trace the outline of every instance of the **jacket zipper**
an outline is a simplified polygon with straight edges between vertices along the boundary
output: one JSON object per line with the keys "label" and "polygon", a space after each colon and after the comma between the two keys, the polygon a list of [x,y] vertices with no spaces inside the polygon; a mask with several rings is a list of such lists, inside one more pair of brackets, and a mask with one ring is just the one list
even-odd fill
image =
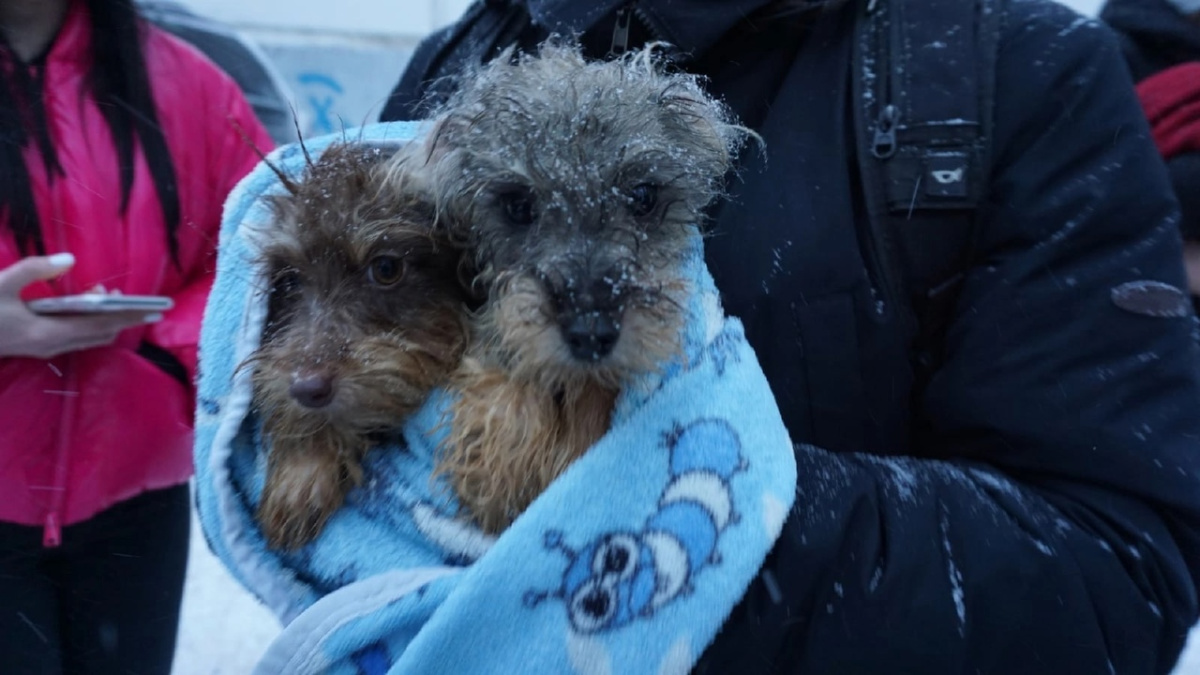
{"label": "jacket zipper", "polygon": [[[869,22],[876,55],[886,55],[887,62],[882,67],[876,62],[876,80],[873,84],[875,96],[880,103],[872,132],[870,151],[875,162],[883,162],[894,156],[898,148],[897,133],[901,118],[892,70],[896,58],[895,47],[899,38],[896,27],[889,17],[877,17],[876,13],[886,11],[886,1],[869,0],[864,20]],[[887,213],[888,207],[886,194],[866,205],[869,210],[867,217],[872,236],[869,253],[879,291],[877,316],[888,317],[892,306],[902,307],[908,304],[901,301],[893,262],[898,264],[891,235],[887,227]],[[876,186],[874,191],[877,195],[882,186]],[[881,166],[875,171],[882,172]]]}
{"label": "jacket zipper", "polygon": [[69,453],[69,442],[74,432],[74,424],[79,394],[74,355],[67,354],[64,361],[65,380],[60,395],[65,397],[62,408],[62,421],[60,425],[55,454],[54,474],[50,507],[44,519],[43,547],[58,547],[61,543],[62,513],[68,487]]}
{"label": "jacket zipper", "polygon": [[899,116],[899,110],[895,105],[889,102],[883,108],[877,118],[872,147],[873,156],[881,160],[887,159],[893,156],[896,150],[896,128]]}
{"label": "jacket zipper", "polygon": [[[893,17],[886,17],[886,29],[876,29],[874,37],[877,45],[876,54],[887,54],[887,67],[880,69],[877,73],[877,82],[876,91],[882,104],[876,122],[872,147],[872,154],[878,159],[887,159],[893,156],[897,150],[896,133],[900,118],[900,110],[895,104],[897,97],[892,68],[898,57],[896,47],[901,37],[898,33],[897,22],[893,21]],[[870,0],[867,7],[868,16],[881,10],[878,0]],[[881,25],[876,21],[875,26]]]}
{"label": "jacket zipper", "polygon": [[[55,453],[54,471],[50,506],[44,520],[43,547],[58,547],[62,541],[63,512],[68,487],[70,450],[69,443],[73,436],[79,395],[78,376],[74,353],[63,355],[62,369],[65,375],[60,395],[64,397]],[[48,183],[53,211],[53,223],[63,223],[60,203],[53,193],[53,183]],[[58,251],[68,251],[62,226],[58,224],[55,228]],[[75,290],[68,278],[62,278],[60,291],[67,295]],[[48,109],[45,114],[50,117]]]}
{"label": "jacket zipper", "polygon": [[664,33],[644,10],[638,6],[636,0],[623,5],[617,11],[608,58],[619,57],[630,49],[631,21],[635,18],[648,34],[651,42],[661,40]]}
{"label": "jacket zipper", "polygon": [[621,56],[628,51],[630,32],[630,23],[632,19],[635,7],[631,4],[621,7],[617,12],[613,32],[610,49],[607,56],[609,59]]}

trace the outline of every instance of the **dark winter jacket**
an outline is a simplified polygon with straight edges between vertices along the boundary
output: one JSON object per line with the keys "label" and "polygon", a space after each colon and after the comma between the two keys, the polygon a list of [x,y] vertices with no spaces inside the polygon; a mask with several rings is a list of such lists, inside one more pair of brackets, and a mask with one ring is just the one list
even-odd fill
{"label": "dark winter jacket", "polygon": [[[765,141],[770,163],[751,148],[726,202],[714,209],[707,258],[729,313],[743,319],[794,439],[825,449],[798,448],[798,500],[779,544],[697,669],[708,673],[1150,673],[1170,670],[1197,615],[1196,573],[1200,570],[1200,359],[1183,293],[1184,277],[1169,185],[1111,31],[1048,0],[1012,1],[999,47],[992,183],[979,241],[979,263],[968,271],[947,338],[947,358],[921,396],[912,401],[908,337],[887,307],[893,299],[874,284],[878,271],[859,202],[849,91],[850,32],[860,1],[793,18],[753,16],[762,0],[639,0],[634,38],[664,37],[694,56],[684,64],[710,77],[712,86]],[[615,0],[529,0],[536,25],[528,29],[518,14],[490,39],[443,30],[420,47],[383,118],[414,118],[431,79],[495,54],[496,41],[532,44],[548,30],[589,29],[583,40],[597,56],[609,50]],[[506,12],[504,0],[473,5],[463,20]],[[1136,299],[1162,299],[1158,312]]]}

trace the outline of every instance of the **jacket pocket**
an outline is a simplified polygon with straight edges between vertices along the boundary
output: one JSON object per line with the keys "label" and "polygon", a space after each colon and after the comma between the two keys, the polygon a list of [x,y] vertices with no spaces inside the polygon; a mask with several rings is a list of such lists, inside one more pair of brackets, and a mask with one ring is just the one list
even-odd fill
{"label": "jacket pocket", "polygon": [[137,354],[148,361],[160,370],[180,383],[190,392],[192,387],[187,371],[183,364],[170,352],[147,341],[142,341],[136,350]]}

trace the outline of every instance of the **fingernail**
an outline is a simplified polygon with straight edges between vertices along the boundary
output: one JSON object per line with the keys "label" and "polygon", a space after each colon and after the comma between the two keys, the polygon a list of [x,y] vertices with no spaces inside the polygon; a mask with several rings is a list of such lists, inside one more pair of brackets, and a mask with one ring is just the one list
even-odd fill
{"label": "fingernail", "polygon": [[143,319],[145,323],[152,323],[157,322],[163,319],[163,313],[151,313],[144,315]]}
{"label": "fingernail", "polygon": [[58,253],[48,257],[48,262],[55,267],[61,267],[63,268],[73,266],[75,262],[75,256],[71,253]]}

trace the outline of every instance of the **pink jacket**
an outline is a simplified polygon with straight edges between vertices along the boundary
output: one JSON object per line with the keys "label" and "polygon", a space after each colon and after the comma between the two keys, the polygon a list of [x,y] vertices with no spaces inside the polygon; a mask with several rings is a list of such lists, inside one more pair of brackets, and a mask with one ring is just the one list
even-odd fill
{"label": "pink jacket", "polygon": [[[272,144],[235,83],[195,49],[148,25],[145,54],[159,117],[175,165],[182,217],[178,230],[179,269],[170,261],[160,203],[147,166],[140,152],[127,211],[120,215],[121,194],[115,149],[99,108],[84,94],[91,33],[85,7],[75,2],[45,61],[43,86],[49,131],[66,175],[48,183],[44,170],[29,171],[48,253],[72,252],[78,262],[63,278],[27,287],[24,299],[82,292],[100,284],[127,294],[172,295],[176,305],[160,323],[127,330],[110,346],[71,353],[49,360],[0,357],[0,520],[44,526],[47,546],[59,543],[61,526],[85,520],[101,510],[144,491],[181,484],[191,476],[193,395],[189,389],[135,352],[144,340],[172,353],[194,378],[199,325],[212,279],[221,208],[228,193],[259,159],[241,133],[265,153]],[[0,228],[0,269],[22,257],[10,232]],[[26,150],[27,166],[42,166],[32,143]]]}

